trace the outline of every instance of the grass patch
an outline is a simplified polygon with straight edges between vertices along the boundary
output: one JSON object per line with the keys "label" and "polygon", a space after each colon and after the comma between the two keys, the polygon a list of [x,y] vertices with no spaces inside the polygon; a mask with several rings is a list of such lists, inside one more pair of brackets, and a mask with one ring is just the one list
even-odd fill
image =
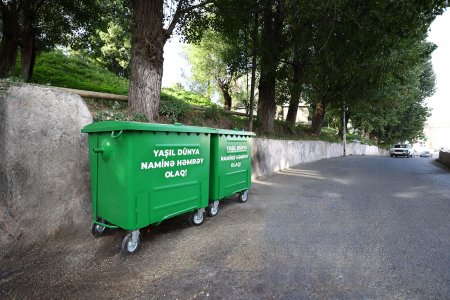
{"label": "grass patch", "polygon": [[[75,55],[67,56],[61,51],[53,51],[39,54],[36,61],[32,82],[40,84],[86,90],[91,91],[111,93],[125,95],[128,93],[128,80],[120,77],[108,71],[99,65],[87,59]],[[21,72],[17,69],[19,64],[16,64],[16,76]]]}
{"label": "grass patch", "polygon": [[213,105],[213,103],[210,99],[199,94],[198,94],[178,88],[163,88],[161,92],[161,100],[164,101],[168,101],[176,99],[182,99],[185,103],[197,106],[208,107]]}

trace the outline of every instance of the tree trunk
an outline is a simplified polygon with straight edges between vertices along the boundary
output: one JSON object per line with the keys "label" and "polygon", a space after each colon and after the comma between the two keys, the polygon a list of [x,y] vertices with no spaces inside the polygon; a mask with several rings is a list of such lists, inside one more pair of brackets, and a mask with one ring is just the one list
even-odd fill
{"label": "tree trunk", "polygon": [[223,94],[224,100],[224,110],[230,111],[231,110],[232,102],[232,98],[229,92],[229,91],[228,87],[222,87],[221,85],[220,89],[221,88]]}
{"label": "tree trunk", "polygon": [[32,42],[30,47],[23,48],[23,46],[22,45],[21,52],[21,74],[23,78],[24,78],[26,82],[30,82],[32,80],[35,64],[37,52],[35,46],[35,38],[33,35],[33,42]]}
{"label": "tree trunk", "polygon": [[0,3],[0,8],[2,16],[2,41],[0,47],[0,77],[3,78],[7,76],[16,63],[17,54],[18,48],[19,33],[19,29],[17,5],[15,1],[10,1],[8,4]]}
{"label": "tree trunk", "polygon": [[[266,72],[265,76],[261,76],[258,89],[259,89],[258,106],[257,114],[258,118],[259,131],[262,133],[269,133],[269,134],[274,132],[274,119],[276,114],[275,91],[275,74],[267,74]],[[262,62],[261,69],[265,69]]]}
{"label": "tree trunk", "polygon": [[256,77],[256,70],[257,64],[256,66],[257,51],[258,39],[259,17],[258,11],[259,10],[255,9],[254,24],[252,36],[252,54],[251,77],[251,87],[249,104],[248,111],[249,116],[248,125],[248,129],[249,131],[253,131],[253,125],[254,103],[254,97]]}
{"label": "tree trunk", "polygon": [[145,113],[150,121],[157,122],[159,114],[159,105],[161,86],[163,71],[163,48],[167,38],[163,25],[163,0],[152,1],[142,0],[132,0],[133,15],[132,36],[131,63],[131,72],[129,88],[129,108],[133,111]]}
{"label": "tree trunk", "polygon": [[[274,1],[267,0],[264,9],[264,20],[261,44],[261,70],[259,88],[258,109],[257,113],[258,117],[259,132],[264,133],[274,133],[274,120],[276,113],[275,91],[276,81],[276,71],[278,66],[280,51],[281,53],[280,43],[284,13],[284,1]],[[273,10],[276,4],[276,14]]]}
{"label": "tree trunk", "polygon": [[298,106],[300,102],[301,93],[303,80],[302,76],[306,65],[306,55],[300,55],[300,48],[299,41],[295,37],[293,42],[295,42],[294,46],[293,69],[293,74],[292,83],[290,91],[291,96],[289,104],[289,107],[286,119],[287,122],[294,124],[296,123],[297,116],[298,110]]}
{"label": "tree trunk", "polygon": [[311,129],[311,134],[315,136],[319,136],[321,134],[321,130],[323,126],[323,124],[325,113],[326,105],[321,102],[317,102],[316,105],[314,113],[312,120]]}
{"label": "tree trunk", "polygon": [[216,78],[217,83],[219,87],[222,92],[224,99],[224,110],[229,111],[231,110],[232,103],[232,99],[229,89],[230,91],[231,78],[222,79],[218,78]]}
{"label": "tree trunk", "polygon": [[295,124],[297,118],[298,108],[300,101],[301,93],[302,77],[303,67],[298,60],[297,62],[294,62],[293,75],[292,84],[290,92],[291,96],[289,103],[288,113],[287,114],[286,121],[290,123]]}
{"label": "tree trunk", "polygon": [[27,82],[31,81],[33,73],[35,63],[36,53],[35,34],[34,21],[34,13],[33,9],[30,4],[24,12],[24,17],[23,28],[22,28],[20,45],[21,51],[21,75]]}

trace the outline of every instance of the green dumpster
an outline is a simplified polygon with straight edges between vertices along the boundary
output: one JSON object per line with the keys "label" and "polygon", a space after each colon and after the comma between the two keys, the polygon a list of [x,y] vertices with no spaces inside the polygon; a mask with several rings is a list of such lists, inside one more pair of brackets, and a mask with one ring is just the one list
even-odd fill
{"label": "green dumpster", "polygon": [[210,147],[211,134],[217,131],[213,129],[189,126],[130,122],[108,121],[93,123],[83,128],[82,132],[89,134],[88,139],[89,143],[93,220],[92,234],[99,235],[107,228],[122,228],[129,231],[122,242],[122,251],[129,253],[136,251],[139,245],[139,229],[149,225],[158,224],[167,219],[185,213],[191,213],[191,220],[194,225],[200,225],[203,221],[205,208],[209,205]]}
{"label": "green dumpster", "polygon": [[233,130],[227,130],[217,129],[211,138],[211,165],[210,188],[209,195],[210,203],[207,209],[208,215],[212,217],[218,213],[218,207],[219,201],[225,199],[234,194],[239,193],[240,202],[246,202],[248,198],[248,191],[251,185],[251,138],[255,136],[254,132],[249,132]]}

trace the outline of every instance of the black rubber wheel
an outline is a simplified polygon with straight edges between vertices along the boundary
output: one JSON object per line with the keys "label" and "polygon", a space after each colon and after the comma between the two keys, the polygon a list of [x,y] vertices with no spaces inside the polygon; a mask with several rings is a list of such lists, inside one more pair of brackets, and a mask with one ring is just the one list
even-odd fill
{"label": "black rubber wheel", "polygon": [[192,213],[189,219],[191,224],[195,226],[200,226],[204,221],[204,214],[203,212],[199,213],[197,210],[196,212]]}
{"label": "black rubber wheel", "polygon": [[214,204],[214,202],[213,202],[211,203],[210,203],[206,210],[207,213],[209,217],[214,217],[218,214],[219,210],[219,206],[218,202],[216,207]]}
{"label": "black rubber wheel", "polygon": [[248,190],[244,190],[240,192],[239,195],[239,200],[242,204],[243,203],[247,202],[248,198]]}
{"label": "black rubber wheel", "polygon": [[[93,223],[92,226],[91,231],[92,235],[96,237],[101,236],[105,234],[107,230],[107,227],[97,224]],[[99,221],[103,223],[103,220],[101,220]]]}
{"label": "black rubber wheel", "polygon": [[135,239],[133,242],[132,236],[132,232],[128,232],[130,233],[127,233],[122,242],[121,249],[122,253],[125,254],[131,254],[136,253],[139,247],[140,243],[140,238],[138,234],[136,241]]}

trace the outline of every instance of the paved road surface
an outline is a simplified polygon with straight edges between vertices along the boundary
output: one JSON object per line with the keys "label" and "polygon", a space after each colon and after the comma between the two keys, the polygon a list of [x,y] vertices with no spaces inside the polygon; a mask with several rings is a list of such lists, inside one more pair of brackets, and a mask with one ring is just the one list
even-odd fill
{"label": "paved road surface", "polygon": [[51,240],[30,249],[17,249],[0,259],[0,298],[92,298],[209,299],[349,299],[450,299],[450,172],[436,164],[432,159],[373,157],[349,157],[325,160],[300,166],[257,181],[253,186],[248,203],[240,204],[235,197],[222,205],[218,216],[207,220],[201,227],[190,227],[183,217],[171,220],[143,235],[142,247],[137,254],[126,258],[118,254],[123,233],[115,232],[98,239],[92,238],[87,232],[81,237],[68,237]]}

